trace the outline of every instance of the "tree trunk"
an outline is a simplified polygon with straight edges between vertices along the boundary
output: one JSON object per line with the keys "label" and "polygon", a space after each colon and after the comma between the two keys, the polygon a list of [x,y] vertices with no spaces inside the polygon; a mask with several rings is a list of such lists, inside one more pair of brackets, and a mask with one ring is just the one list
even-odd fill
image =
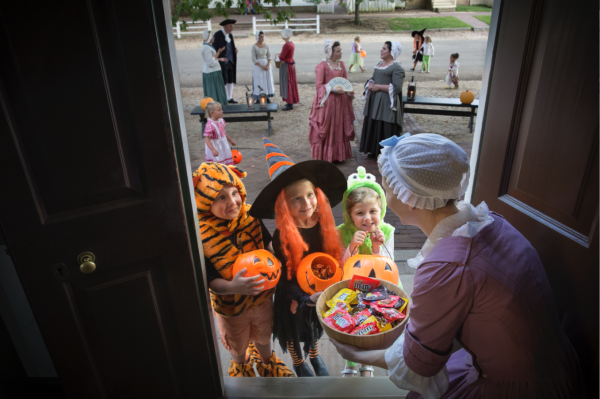
{"label": "tree trunk", "polygon": [[355,0],[355,9],[354,14],[355,12],[355,18],[354,22],[356,25],[360,25],[361,24],[360,20],[359,9],[360,3],[363,1]]}

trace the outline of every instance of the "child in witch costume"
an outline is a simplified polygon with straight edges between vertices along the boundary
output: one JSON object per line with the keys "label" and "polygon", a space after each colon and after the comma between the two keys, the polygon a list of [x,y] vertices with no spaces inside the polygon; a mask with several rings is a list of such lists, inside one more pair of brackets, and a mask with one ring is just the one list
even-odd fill
{"label": "child in witch costume", "polygon": [[193,175],[195,198],[212,305],[223,345],[232,355],[229,377],[255,377],[253,364],[256,364],[258,373],[263,377],[293,377],[293,374],[272,350],[271,340],[273,316],[273,306],[272,297],[275,289],[262,290],[261,284],[266,281],[259,276],[244,278],[245,268],[233,275],[233,265],[240,254],[254,250],[267,248],[271,240],[271,236],[260,220],[251,217],[249,213],[251,206],[246,204],[246,191],[241,179],[247,174],[239,168],[212,162],[202,164]]}
{"label": "child in witch costume", "polygon": [[312,160],[296,164],[277,147],[267,139],[263,138],[271,181],[262,191],[257,198],[250,214],[257,218],[275,218],[276,228],[273,237],[273,246],[275,255],[281,262],[282,274],[277,286],[277,294],[275,295],[273,336],[278,339],[284,354],[288,349],[294,361],[294,370],[299,378],[315,376],[303,359],[308,355],[316,376],[329,376],[329,371],[318,354],[318,340],[323,335],[323,330],[318,320],[315,305],[320,293],[309,295],[301,289],[296,278],[297,267],[302,259],[311,253],[322,252],[329,254],[339,261],[341,257],[341,244],[336,230],[331,208],[340,202],[346,187],[346,180],[338,168],[326,161]]}
{"label": "child in witch costume", "polygon": [[[366,173],[365,167],[358,167],[357,172],[350,175],[348,179],[348,187],[343,197],[342,206],[344,223],[337,228],[342,241],[343,249],[342,266],[351,257],[358,254],[377,255],[386,256],[394,260],[394,227],[383,221],[386,211],[386,200],[385,193],[372,174]],[[347,360],[345,369],[341,372],[344,377],[353,377],[357,375],[357,364]],[[373,376],[374,369],[370,366],[362,364],[360,370],[361,376]],[[398,285],[402,288],[401,281]]]}

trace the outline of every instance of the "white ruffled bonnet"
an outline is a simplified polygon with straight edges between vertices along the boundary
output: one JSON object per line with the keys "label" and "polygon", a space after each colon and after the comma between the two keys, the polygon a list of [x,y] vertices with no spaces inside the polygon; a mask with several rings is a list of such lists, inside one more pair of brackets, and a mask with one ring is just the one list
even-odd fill
{"label": "white ruffled bonnet", "polygon": [[211,39],[213,36],[212,31],[211,31],[207,29],[203,31],[203,39],[204,43],[208,43]]}
{"label": "white ruffled bonnet", "polygon": [[469,160],[464,150],[448,139],[437,134],[425,133],[412,136],[407,133],[400,137],[394,136],[381,142],[383,148],[378,159],[378,165],[381,173],[388,185],[402,202],[415,208],[432,210],[446,206],[448,201],[459,199],[465,192],[469,181],[470,167]]}
{"label": "white ruffled bonnet", "polygon": [[292,37],[293,33],[292,29],[288,28],[281,30],[281,34],[282,38],[286,39]]}

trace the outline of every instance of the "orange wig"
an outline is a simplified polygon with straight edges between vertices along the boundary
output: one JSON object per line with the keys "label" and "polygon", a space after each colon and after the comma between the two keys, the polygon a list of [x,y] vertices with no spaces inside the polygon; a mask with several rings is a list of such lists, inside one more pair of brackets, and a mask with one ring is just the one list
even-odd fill
{"label": "orange wig", "polygon": [[[308,246],[303,239],[289,210],[283,189],[277,197],[275,208],[276,216],[275,220],[276,226],[280,233],[281,247],[286,258],[287,274],[287,279],[290,280],[295,276],[298,266],[303,257],[304,252],[308,250]],[[329,201],[324,193],[318,188],[316,188],[317,206],[322,239],[324,252],[334,257],[339,263],[341,260],[341,243],[332,213]]]}

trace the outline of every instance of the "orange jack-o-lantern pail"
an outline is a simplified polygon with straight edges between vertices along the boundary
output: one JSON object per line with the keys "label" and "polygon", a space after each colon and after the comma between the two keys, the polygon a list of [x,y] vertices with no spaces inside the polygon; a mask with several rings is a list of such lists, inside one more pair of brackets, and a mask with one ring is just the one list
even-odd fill
{"label": "orange jack-o-lantern pail", "polygon": [[397,267],[394,261],[388,257],[376,255],[363,255],[359,254],[348,259],[345,263],[343,269],[343,280],[351,279],[355,275],[366,277],[375,278],[387,281],[398,286],[399,280],[399,275]]}
{"label": "orange jack-o-lantern pail", "polygon": [[[330,286],[340,281],[341,281],[343,272],[337,261],[331,256],[325,253],[317,252],[312,254],[311,254],[302,259],[297,269],[296,276],[298,282],[303,291],[311,295],[317,292],[323,291]],[[325,280],[319,278],[312,272],[312,264],[321,264],[331,266],[334,272],[334,276],[329,279]]]}
{"label": "orange jack-o-lantern pail", "polygon": [[[273,254],[266,250],[262,249],[258,249],[250,252],[240,254],[234,263],[232,272],[234,276],[246,267],[247,270],[242,277],[247,277],[261,276],[265,281],[261,286],[263,291],[273,288],[276,286],[279,280],[281,272],[281,266],[279,261]],[[239,247],[242,248],[242,236],[244,233],[250,237],[254,243],[256,248],[259,248],[253,236],[246,232],[239,235]]]}

